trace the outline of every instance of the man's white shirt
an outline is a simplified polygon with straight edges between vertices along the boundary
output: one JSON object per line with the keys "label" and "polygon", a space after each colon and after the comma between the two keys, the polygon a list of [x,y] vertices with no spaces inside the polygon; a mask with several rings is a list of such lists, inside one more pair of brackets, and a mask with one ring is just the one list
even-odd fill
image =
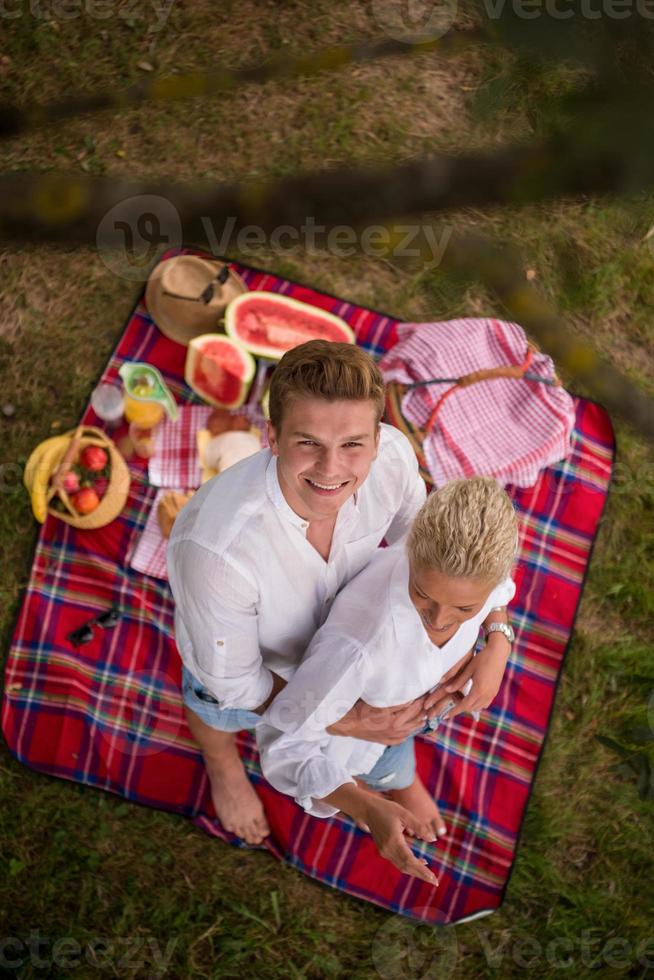
{"label": "man's white shirt", "polygon": [[515,595],[515,584],[510,577],[492,590],[481,611],[461,624],[453,636],[440,647],[432,643],[408,594],[409,568],[403,542],[377,553],[365,569],[341,591],[324,626],[318,631],[293,677],[271,704],[256,731],[263,775],[278,790],[293,797],[307,812],[320,817],[333,816],[338,810],[321,800],[340,786],[354,781],[352,776],[369,773],[386,748],[383,744],[326,733],[326,728],[341,718],[360,698],[373,707],[389,707],[407,702],[437,688],[442,676],[473,648],[480,628],[493,606],[506,605]]}
{"label": "man's white shirt", "polygon": [[200,488],[176,518],[168,547],[168,575],[175,602],[175,636],[180,655],[187,669],[215,696],[221,707],[254,708],[265,701],[272,688],[271,670],[286,679],[292,675],[316,631],[322,625],[339,590],[369,562],[384,537],[390,544],[403,538],[427,495],[411,445],[400,431],[382,423],[378,454],[364,483],[338,511],[328,562],[324,560],[306,538],[308,524],[287,504],[278,482],[276,457],[266,449],[232,467]]}

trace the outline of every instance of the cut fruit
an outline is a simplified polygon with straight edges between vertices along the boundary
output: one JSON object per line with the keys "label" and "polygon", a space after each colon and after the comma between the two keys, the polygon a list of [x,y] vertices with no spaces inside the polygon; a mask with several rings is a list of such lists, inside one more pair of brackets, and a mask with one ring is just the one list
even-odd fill
{"label": "cut fruit", "polygon": [[251,291],[236,298],[228,305],[225,315],[225,327],[227,334],[253,354],[276,360],[280,359],[286,351],[311,340],[318,339],[333,342],[356,343],[353,331],[340,317],[305,303],[275,293],[263,291]]}
{"label": "cut fruit", "polygon": [[242,405],[245,399],[255,372],[255,362],[251,354],[239,344],[222,334],[204,334],[192,339],[188,346],[185,369],[185,379],[187,384],[208,403],[216,407],[236,408]]}

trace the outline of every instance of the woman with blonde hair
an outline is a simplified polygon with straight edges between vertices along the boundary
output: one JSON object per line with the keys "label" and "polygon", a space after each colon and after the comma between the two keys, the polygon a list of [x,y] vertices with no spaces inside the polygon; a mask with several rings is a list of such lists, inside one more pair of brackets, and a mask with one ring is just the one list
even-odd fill
{"label": "woman with blonde hair", "polygon": [[[406,542],[380,551],[340,593],[327,620],[315,636],[299,669],[268,709],[257,731],[263,773],[273,786],[294,798],[308,813],[325,818],[343,810],[371,833],[380,852],[401,870],[435,884],[434,874],[412,853],[404,837],[404,831],[432,842],[447,832],[437,806],[416,773],[413,736],[388,748],[374,742],[329,734],[327,729],[350,711],[359,699],[377,708],[430,694],[432,721],[423,717],[426,732],[461,710],[475,711],[488,706],[498,691],[511,648],[513,632],[507,621],[506,606],[516,593],[511,574],[517,551],[517,520],[508,494],[491,478],[475,477],[451,482],[430,495],[415,518]],[[443,680],[454,677],[460,702],[456,707]],[[482,625],[486,632],[486,646],[475,658],[474,649]],[[470,688],[474,658],[474,685]]]}

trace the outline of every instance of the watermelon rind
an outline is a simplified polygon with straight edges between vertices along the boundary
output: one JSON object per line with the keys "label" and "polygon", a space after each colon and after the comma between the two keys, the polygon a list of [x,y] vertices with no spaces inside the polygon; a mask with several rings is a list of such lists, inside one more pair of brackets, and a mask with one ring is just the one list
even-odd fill
{"label": "watermelon rind", "polygon": [[253,290],[238,296],[228,304],[225,313],[225,328],[227,333],[234,341],[253,354],[273,360],[279,360],[293,345],[285,348],[252,342],[239,334],[238,317],[243,308],[259,300],[304,312],[317,320],[322,319],[337,327],[342,335],[341,342],[355,344],[355,334],[342,318],[312,305],[277,293]]}
{"label": "watermelon rind", "polygon": [[[242,344],[222,334],[205,334],[192,338],[188,345],[185,366],[185,383],[206,402],[215,407],[230,409],[241,407],[247,396],[250,384],[256,371],[256,363],[250,352],[244,348]],[[243,374],[240,380],[240,390],[237,398],[231,401],[221,401],[215,398],[212,393],[197,384],[193,378],[195,364],[198,354],[206,343],[218,341],[231,347],[238,353],[243,367]]]}

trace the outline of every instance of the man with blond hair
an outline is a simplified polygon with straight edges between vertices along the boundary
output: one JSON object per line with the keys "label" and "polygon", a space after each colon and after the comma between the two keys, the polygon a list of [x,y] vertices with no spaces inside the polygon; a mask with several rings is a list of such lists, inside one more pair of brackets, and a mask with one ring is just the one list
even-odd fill
{"label": "man with blond hair", "polygon": [[[436,693],[437,715],[447,716],[451,696],[442,678],[453,671],[465,691],[474,672],[473,690],[459,702],[458,711],[486,707],[498,692],[514,637],[504,609],[516,591],[510,575],[517,554],[517,521],[510,499],[496,481],[485,476],[451,482],[430,495],[415,519],[407,541],[375,554],[366,568],[339,593],[327,620],[314,637],[299,668],[268,709],[257,731],[263,773],[270,783],[317,817],[329,817],[342,810],[371,832],[380,853],[404,872],[437,885],[435,875],[410,850],[403,832],[432,842],[447,832],[437,805],[416,773],[413,735],[398,745],[387,747],[354,737],[333,737],[334,724],[360,699],[379,708]],[[475,657],[473,651],[481,625],[487,630],[485,648]]]}
{"label": "man with blond hair", "polygon": [[[339,589],[365,567],[384,538],[391,544],[405,536],[426,495],[410,443],[400,431],[380,422],[384,407],[384,380],[371,357],[355,345],[311,341],[286,353],[273,373],[270,391],[269,447],[205,483],[181,512],[174,525],[168,549],[169,579],[174,598],[176,640],[183,663],[183,694],[189,727],[202,751],[208,773],[214,807],[224,827],[251,843],[259,843],[269,831],[263,808],[246,775],[235,744],[235,731],[255,728],[268,705],[293,674],[313,636],[325,620]],[[360,701],[332,730],[335,734],[352,734],[388,745],[401,743],[425,715],[421,699],[400,705],[398,698],[393,709],[372,709]]]}

